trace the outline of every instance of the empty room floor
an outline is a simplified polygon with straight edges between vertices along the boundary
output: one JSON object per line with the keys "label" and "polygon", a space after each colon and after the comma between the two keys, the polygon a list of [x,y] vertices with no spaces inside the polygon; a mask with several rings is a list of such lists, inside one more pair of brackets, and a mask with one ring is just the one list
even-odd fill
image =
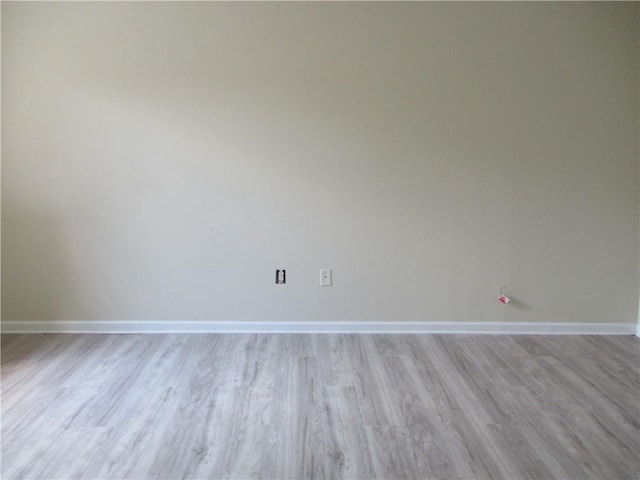
{"label": "empty room floor", "polygon": [[2,335],[2,478],[94,479],[209,478],[388,478],[503,478],[637,479],[640,473],[640,340],[631,336],[328,335],[204,335]]}

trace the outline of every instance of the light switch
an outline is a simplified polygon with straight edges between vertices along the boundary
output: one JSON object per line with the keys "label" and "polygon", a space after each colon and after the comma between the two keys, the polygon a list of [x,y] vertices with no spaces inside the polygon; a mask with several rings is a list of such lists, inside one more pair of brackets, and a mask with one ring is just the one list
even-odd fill
{"label": "light switch", "polygon": [[332,286],[332,270],[330,269],[321,269],[320,272],[320,285],[323,286]]}

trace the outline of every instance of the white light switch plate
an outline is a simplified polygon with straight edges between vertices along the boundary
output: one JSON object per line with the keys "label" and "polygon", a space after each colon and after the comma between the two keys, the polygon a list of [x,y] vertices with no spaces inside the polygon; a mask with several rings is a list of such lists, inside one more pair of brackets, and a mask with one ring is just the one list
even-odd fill
{"label": "white light switch plate", "polygon": [[332,284],[332,270],[330,269],[321,269],[320,272],[320,285],[323,286],[331,286]]}

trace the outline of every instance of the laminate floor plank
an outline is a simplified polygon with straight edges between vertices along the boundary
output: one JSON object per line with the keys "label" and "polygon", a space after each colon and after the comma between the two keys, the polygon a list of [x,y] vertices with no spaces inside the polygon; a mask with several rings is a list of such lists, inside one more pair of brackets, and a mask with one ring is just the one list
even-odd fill
{"label": "laminate floor plank", "polygon": [[451,428],[450,416],[441,417],[437,414],[439,410],[437,402],[431,393],[425,388],[413,363],[407,355],[387,355],[384,363],[392,382],[391,389],[393,400],[399,407],[409,434],[411,444],[419,446],[422,470],[426,472],[430,478],[469,478],[473,476],[473,472],[470,466],[472,460],[464,446],[462,441],[456,431]]}
{"label": "laminate floor plank", "polygon": [[6,359],[4,349],[2,353],[2,391],[8,401],[14,400],[17,396],[12,393],[14,389],[19,393],[23,393],[25,384],[31,386],[36,385],[52,371],[63,368],[61,364],[75,349],[75,345],[84,340],[78,336],[61,334],[63,335],[15,335],[21,338],[10,348]]}
{"label": "laminate floor plank", "polygon": [[351,353],[349,360],[356,379],[355,385],[362,411],[363,420],[368,425],[395,426],[404,424],[397,405],[392,401],[389,387],[389,377],[383,366],[382,358],[376,353],[373,339],[367,335],[361,336],[347,336],[346,349]]}
{"label": "laminate floor plank", "polygon": [[496,411],[496,407],[492,399],[487,405],[482,403],[481,398],[488,399],[486,392],[474,391],[475,380],[470,381],[466,366],[456,365],[455,359],[443,343],[443,336],[420,339],[425,346],[424,355],[431,365],[438,380],[455,413],[451,418],[451,425],[459,434],[467,451],[474,460],[472,466],[475,477],[490,478],[518,478],[519,470],[505,450],[500,448],[491,432],[489,426],[502,419],[493,417]]}
{"label": "laminate floor plank", "polygon": [[[206,456],[209,448],[209,426],[219,399],[218,391],[220,387],[216,387],[216,376],[219,370],[218,357],[199,357],[197,362],[193,362],[192,375],[185,375],[185,383],[180,386],[181,391],[180,399],[168,425],[157,448],[149,473],[152,478],[165,478],[192,477]],[[171,451],[171,456],[165,453]],[[197,418],[198,422],[192,422]]]}
{"label": "laminate floor plank", "polygon": [[84,474],[75,478],[150,478],[148,473],[161,443],[165,431],[168,427],[167,419],[173,418],[177,412],[177,407],[180,399],[178,390],[174,387],[158,387],[147,389],[144,396],[135,403],[135,409],[131,411],[130,421],[126,424],[122,424],[110,428],[104,442],[100,446]]}
{"label": "laminate floor plank", "polygon": [[338,335],[268,335],[264,334],[186,335],[2,335],[0,476],[4,479],[375,479],[640,479],[640,340],[630,336]]}
{"label": "laminate floor plank", "polygon": [[330,461],[327,470],[327,478],[375,478],[375,474],[365,426],[361,414],[354,386],[330,386],[322,388],[326,396],[325,407],[327,422],[322,427],[325,437],[325,445],[330,447],[326,453]]}
{"label": "laminate floor plank", "polygon": [[365,429],[370,450],[372,454],[373,467],[377,478],[401,480],[419,478],[431,478],[429,472],[421,455],[412,446],[410,436],[406,429],[398,426],[380,425],[367,425]]}

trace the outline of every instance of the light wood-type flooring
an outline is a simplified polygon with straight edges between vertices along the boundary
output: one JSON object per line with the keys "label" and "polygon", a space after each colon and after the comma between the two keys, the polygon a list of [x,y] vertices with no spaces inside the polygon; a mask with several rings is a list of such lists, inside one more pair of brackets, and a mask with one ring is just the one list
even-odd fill
{"label": "light wood-type flooring", "polygon": [[2,340],[2,419],[1,478],[91,479],[222,478],[301,479],[321,478],[452,479],[482,478],[507,479],[638,479],[640,475],[640,340],[629,336],[338,335],[3,335]]}

